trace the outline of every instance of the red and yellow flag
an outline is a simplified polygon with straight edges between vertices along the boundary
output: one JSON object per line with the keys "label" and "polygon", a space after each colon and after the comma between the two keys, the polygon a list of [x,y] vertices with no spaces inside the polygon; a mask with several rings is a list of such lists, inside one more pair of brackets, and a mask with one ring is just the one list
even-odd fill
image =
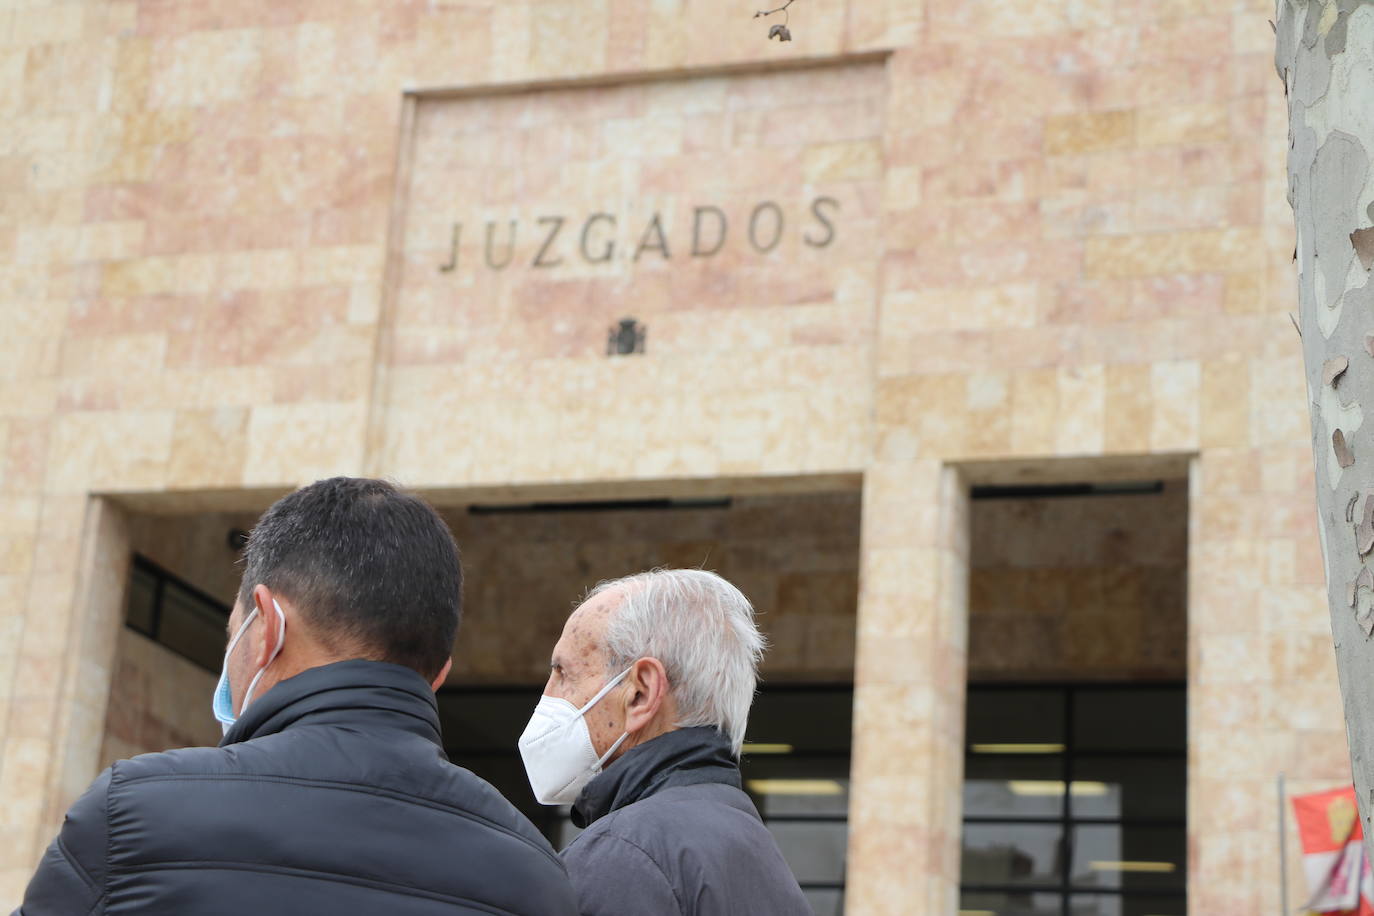
{"label": "red and yellow flag", "polygon": [[1364,853],[1362,828],[1353,785],[1341,788],[1292,798],[1303,855],[1303,863],[1311,895],[1304,907],[1306,911],[1325,914],[1356,914],[1360,916],[1374,916],[1374,871]]}

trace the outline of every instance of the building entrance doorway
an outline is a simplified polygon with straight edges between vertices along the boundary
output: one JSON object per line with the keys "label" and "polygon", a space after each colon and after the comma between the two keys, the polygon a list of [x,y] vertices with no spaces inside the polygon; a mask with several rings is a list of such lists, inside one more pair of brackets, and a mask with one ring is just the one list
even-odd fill
{"label": "building entrance doorway", "polygon": [[[565,810],[539,806],[530,793],[516,745],[547,678],[549,656],[568,615],[590,587],[603,580],[657,567],[702,567],[718,571],[751,598],[769,643],[742,763],[745,784],[819,915],[843,912],[859,554],[860,497],[856,480],[852,489],[801,487],[799,492],[714,493],[707,496],[517,502],[430,494],[462,550],[465,576],[464,617],[455,647],[453,672],[438,697],[449,758],[483,776],[527,815],[559,849],[576,835]],[[101,762],[177,746],[218,743],[221,730],[210,714],[210,701],[222,658],[228,612],[238,588],[242,540],[269,499],[243,511],[175,514],[149,511],[127,512],[127,580]]]}
{"label": "building entrance doorway", "polygon": [[969,683],[967,700],[960,909],[962,916],[1178,916],[1185,912],[1187,871],[1186,583],[1188,502],[1184,480],[1147,480],[1125,483],[973,488],[969,601]]}

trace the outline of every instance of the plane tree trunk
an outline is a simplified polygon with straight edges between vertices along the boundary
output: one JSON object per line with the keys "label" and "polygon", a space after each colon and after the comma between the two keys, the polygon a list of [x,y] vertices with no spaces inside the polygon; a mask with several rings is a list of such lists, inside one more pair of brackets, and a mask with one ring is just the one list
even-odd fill
{"label": "plane tree trunk", "polygon": [[1288,194],[1295,215],[1299,297],[1298,315],[1311,419],[1317,503],[1333,635],[1353,769],[1368,851],[1374,831],[1368,821],[1374,808],[1374,597],[1374,274],[1374,15],[1371,0],[1276,0],[1276,65],[1287,95],[1289,117]]}

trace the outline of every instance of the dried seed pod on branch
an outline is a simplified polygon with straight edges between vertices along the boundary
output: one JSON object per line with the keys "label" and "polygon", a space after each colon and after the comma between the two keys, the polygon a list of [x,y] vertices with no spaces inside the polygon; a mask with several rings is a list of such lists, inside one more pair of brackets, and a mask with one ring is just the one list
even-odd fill
{"label": "dried seed pod on branch", "polygon": [[756,11],[753,18],[766,17],[779,12],[784,15],[784,22],[772,26],[768,33],[768,40],[776,38],[780,41],[792,41],[791,34],[788,25],[789,14],[788,9],[795,0],[787,0],[782,6],[773,9]]}

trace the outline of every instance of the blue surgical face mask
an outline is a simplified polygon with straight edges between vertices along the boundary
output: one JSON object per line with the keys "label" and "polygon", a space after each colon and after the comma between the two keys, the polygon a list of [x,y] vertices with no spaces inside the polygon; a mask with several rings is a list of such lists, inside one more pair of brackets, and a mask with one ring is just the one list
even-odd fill
{"label": "blue surgical face mask", "polygon": [[[221,724],[223,734],[227,732],[237,719],[233,709],[232,695],[228,672],[230,656],[247,629],[259,612],[256,605],[227,645],[220,677],[213,697],[212,708],[214,716]],[[283,644],[285,627],[285,615],[274,597],[273,604],[278,616],[278,625],[277,644],[266,665],[257,671],[246,692],[240,710],[240,714],[247,708],[253,693],[261,677],[280,652]]]}

